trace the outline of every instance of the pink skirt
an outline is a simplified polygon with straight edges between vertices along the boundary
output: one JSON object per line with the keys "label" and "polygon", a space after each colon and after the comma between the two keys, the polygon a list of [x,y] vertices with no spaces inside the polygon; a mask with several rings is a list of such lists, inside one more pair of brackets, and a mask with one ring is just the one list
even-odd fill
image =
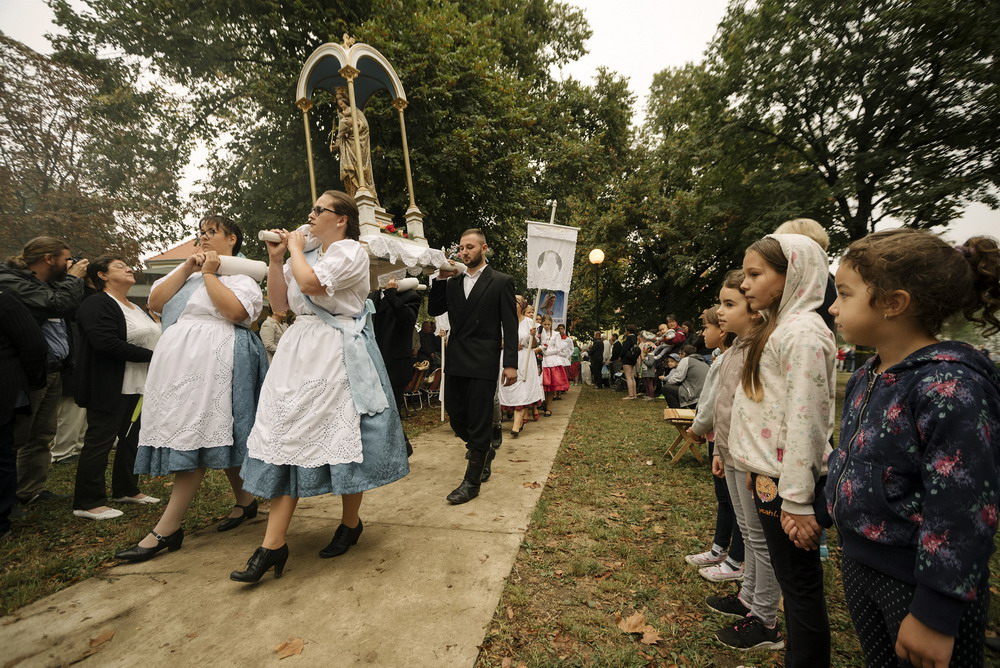
{"label": "pink skirt", "polygon": [[542,384],[544,392],[566,391],[570,388],[564,366],[554,366],[552,367],[543,367],[542,374]]}

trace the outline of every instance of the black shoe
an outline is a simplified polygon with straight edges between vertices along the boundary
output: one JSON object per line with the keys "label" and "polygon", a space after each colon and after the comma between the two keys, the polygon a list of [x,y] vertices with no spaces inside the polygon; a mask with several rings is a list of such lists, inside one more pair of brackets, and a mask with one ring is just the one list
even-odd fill
{"label": "black shoe", "polygon": [[516,430],[516,431],[512,429],[510,433],[511,433],[512,438],[517,439],[519,436],[521,430]]}
{"label": "black shoe", "polygon": [[502,431],[502,425],[497,424],[492,427],[491,444],[491,448],[495,450],[501,447],[503,438]]}
{"label": "black shoe", "polygon": [[154,531],[150,532],[157,540],[157,545],[149,548],[145,547],[137,546],[127,550],[116,553],[114,558],[131,562],[141,562],[149,560],[162,550],[166,549],[171,552],[181,549],[184,536],[183,528],[180,528],[169,536],[162,536]]}
{"label": "black shoe", "polygon": [[487,453],[482,451],[469,449],[467,453],[468,464],[462,483],[446,497],[448,502],[454,505],[467,503],[479,495],[480,486],[487,459]]}
{"label": "black shoe", "polygon": [[42,490],[42,491],[25,500],[20,500],[20,503],[25,506],[52,501],[56,501],[69,499],[70,495],[57,494],[48,490]]}
{"label": "black shoe", "polygon": [[453,505],[458,505],[466,503],[479,496],[480,485],[471,483],[465,480],[463,480],[459,487],[454,490],[446,497],[447,501]]}
{"label": "black shoe", "polygon": [[406,436],[404,435],[405,442],[407,454],[408,459],[413,454],[413,450],[412,445]]}
{"label": "black shoe", "polygon": [[287,543],[274,550],[261,547],[257,548],[248,561],[246,570],[230,572],[230,580],[249,583],[258,582],[269,569],[274,566],[276,578],[281,577],[289,553]]}
{"label": "black shoe", "polygon": [[330,543],[318,553],[321,558],[330,558],[342,555],[347,552],[350,547],[356,544],[363,530],[363,524],[359,518],[358,525],[352,529],[343,524],[339,525]]}
{"label": "black shoe", "polygon": [[733,593],[727,596],[708,596],[705,600],[708,607],[714,611],[727,615],[740,618],[744,618],[750,613],[750,609],[746,607],[739,598],[738,594]]}
{"label": "black shoe", "polygon": [[492,462],[495,458],[496,454],[496,449],[491,448],[487,454],[486,461],[480,480],[483,484],[490,479],[492,471],[491,468]]}
{"label": "black shoe", "polygon": [[752,649],[781,650],[785,645],[782,635],[775,624],[774,628],[768,629],[761,620],[752,615],[747,615],[745,618],[716,632],[715,636],[723,644],[734,649],[748,650]]}
{"label": "black shoe", "polygon": [[234,507],[243,509],[243,514],[238,517],[232,517],[224,519],[217,527],[217,531],[222,532],[230,530],[239,526],[247,519],[252,519],[256,517],[258,513],[258,504],[255,498],[251,503],[245,506],[238,504],[234,504]]}

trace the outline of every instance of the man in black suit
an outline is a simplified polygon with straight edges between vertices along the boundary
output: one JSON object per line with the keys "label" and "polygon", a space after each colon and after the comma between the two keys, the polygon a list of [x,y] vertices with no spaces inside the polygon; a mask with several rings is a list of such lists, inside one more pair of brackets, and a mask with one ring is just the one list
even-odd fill
{"label": "man in black suit", "polygon": [[465,503],[478,496],[484,472],[492,462],[496,451],[491,446],[494,397],[497,389],[498,371],[502,348],[503,383],[508,386],[517,380],[517,319],[513,279],[508,275],[494,270],[485,263],[486,239],[481,230],[471,229],[462,233],[458,255],[467,268],[463,275],[453,271],[440,271],[440,277],[449,279],[435,281],[429,295],[428,312],[432,317],[448,313],[451,327],[445,361],[445,405],[453,429],[468,447],[468,465],[463,481],[446,499],[453,504]]}
{"label": "man in black suit", "polygon": [[601,389],[607,384],[602,375],[604,348],[603,333],[599,331],[595,331],[593,343],[588,353],[590,362],[592,379],[597,389]]}

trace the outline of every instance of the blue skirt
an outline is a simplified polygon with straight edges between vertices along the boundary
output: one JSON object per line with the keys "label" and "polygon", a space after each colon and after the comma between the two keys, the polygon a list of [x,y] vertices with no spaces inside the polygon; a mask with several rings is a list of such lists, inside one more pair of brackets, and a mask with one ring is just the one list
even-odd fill
{"label": "blue skirt", "polygon": [[245,440],[242,448],[236,445],[212,447],[188,451],[175,450],[168,447],[140,446],[137,452],[134,471],[138,474],[147,474],[153,476],[163,476],[178,472],[194,470],[198,468],[225,469],[241,466],[246,456]]}
{"label": "blue skirt", "polygon": [[374,415],[361,414],[360,421],[363,461],[308,468],[289,464],[277,465],[264,462],[247,455],[241,470],[245,490],[265,499],[284,495],[300,498],[329,494],[342,495],[359,493],[385,485],[400,479],[409,473],[405,440],[399,415],[383,360],[373,337],[366,337],[366,346],[378,373],[382,388],[390,404],[386,410]]}

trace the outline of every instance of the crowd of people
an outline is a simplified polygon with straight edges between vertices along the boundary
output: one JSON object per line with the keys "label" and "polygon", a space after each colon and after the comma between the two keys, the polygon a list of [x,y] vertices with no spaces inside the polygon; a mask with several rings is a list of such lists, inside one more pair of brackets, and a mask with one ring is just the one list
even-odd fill
{"label": "crowd of people", "polygon": [[[599,332],[582,345],[515,291],[513,278],[486,264],[487,238],[478,228],[463,232],[458,251],[464,267],[443,268],[427,295],[430,316],[448,315],[445,404],[453,431],[465,444],[465,473],[446,501],[459,506],[478,497],[502,442],[501,415],[509,414],[513,439],[546,415],[574,381],[624,391],[623,401],[663,399],[670,409],[694,409],[689,439],[708,443],[717,505],[714,537],[708,550],[684,557],[707,581],[742,581],[736,593],[706,598],[708,608],[737,620],[718,629],[717,640],[735,649],[784,649],[786,666],[829,666],[830,635],[820,551],[826,528],[836,526],[842,549],[841,570],[847,602],[868,665],[982,666],[990,555],[997,526],[1000,413],[1000,371],[982,352],[962,343],[937,339],[947,318],[959,315],[992,332],[1000,331],[1000,248],[991,237],[975,237],[956,247],[925,231],[902,229],[877,232],[852,243],[831,277],[826,234],[816,222],[798,218],[752,244],[720,286],[718,303],[701,313],[701,332],[669,315],[654,331],[627,325],[622,335]],[[87,418],[72,504],[76,517],[103,522],[124,514],[113,505],[162,503],[141,491],[139,476],[174,475],[170,497],[151,532],[115,557],[133,563],[183,548],[183,520],[209,468],[224,471],[233,491],[233,509],[217,530],[232,530],[258,513],[258,497],[271,500],[262,543],[230,579],[255,583],[270,569],[280,577],[290,553],[286,537],[299,498],[325,494],[341,496],[342,518],[321,558],[344,555],[360,538],[363,494],[408,475],[411,450],[399,414],[415,359],[437,367],[443,362],[433,320],[416,327],[421,294],[397,290],[396,281],[370,292],[368,255],[359,242],[358,208],[346,193],[328,190],[317,199],[303,229],[273,231],[278,241],[268,242],[267,295],[272,311],[257,336],[249,327],[262,313],[265,295],[253,277],[219,273],[223,258],[239,253],[244,238],[238,225],[224,216],[208,216],[199,223],[199,250],[150,287],[148,313],[126,297],[136,280],[126,260],[112,255],[74,261],[66,242],[39,236],[0,268],[0,363],[8,380],[0,386],[0,534],[7,535],[14,505],[29,506],[55,497],[46,487],[60,408],[68,394]],[[838,444],[833,444],[837,370],[851,370],[853,345],[875,350],[847,383]],[[114,449],[110,495],[103,481]],[[782,598],[785,630],[778,620]]]}

